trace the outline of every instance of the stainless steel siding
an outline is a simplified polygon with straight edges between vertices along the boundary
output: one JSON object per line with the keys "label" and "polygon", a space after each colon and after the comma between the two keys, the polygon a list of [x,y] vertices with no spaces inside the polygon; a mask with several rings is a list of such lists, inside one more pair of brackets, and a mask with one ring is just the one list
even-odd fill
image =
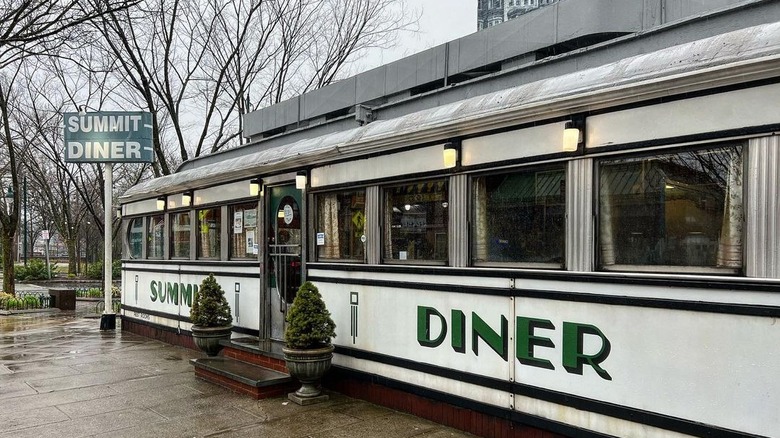
{"label": "stainless steel siding", "polygon": [[754,139],[750,141],[748,153],[749,167],[746,180],[747,184],[747,193],[745,251],[746,273],[748,277],[775,278],[780,277],[780,137],[775,136]]}
{"label": "stainless steel siding", "polygon": [[594,252],[593,248],[594,242],[593,201],[594,197],[593,190],[593,159],[577,159],[569,162],[567,171],[566,194],[566,269],[573,271],[591,271],[594,266],[593,256]]}
{"label": "stainless steel siding", "polygon": [[366,254],[366,263],[371,264],[379,264],[381,259],[381,241],[382,237],[380,229],[381,215],[381,200],[379,186],[370,186],[366,188],[366,229],[365,234],[367,239],[365,248]]}
{"label": "stainless steel siding", "polygon": [[468,185],[468,175],[456,175],[451,177],[449,183],[449,239],[449,265],[455,267],[464,267],[469,265],[469,235],[468,206],[469,202]]}

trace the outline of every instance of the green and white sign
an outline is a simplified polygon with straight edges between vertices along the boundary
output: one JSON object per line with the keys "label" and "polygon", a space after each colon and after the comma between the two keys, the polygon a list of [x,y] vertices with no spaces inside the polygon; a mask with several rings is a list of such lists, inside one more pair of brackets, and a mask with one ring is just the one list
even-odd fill
{"label": "green and white sign", "polygon": [[69,162],[155,162],[152,139],[152,124],[151,113],[145,112],[96,112],[87,114],[71,113],[64,113],[64,126],[65,160]]}

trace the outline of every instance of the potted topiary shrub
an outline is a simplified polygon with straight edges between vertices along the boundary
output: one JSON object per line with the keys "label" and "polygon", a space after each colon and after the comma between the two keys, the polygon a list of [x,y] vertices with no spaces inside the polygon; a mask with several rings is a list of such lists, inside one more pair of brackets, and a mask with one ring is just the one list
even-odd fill
{"label": "potted topiary shrub", "polygon": [[231,338],[232,318],[230,307],[225,297],[223,290],[212,273],[202,281],[196,295],[190,313],[190,319],[193,324],[191,328],[192,335],[197,346],[209,356],[216,356],[222,348],[219,340]]}
{"label": "potted topiary shrub", "polygon": [[316,286],[307,281],[300,287],[294,300],[288,311],[286,319],[287,325],[285,332],[286,347],[283,351],[287,367],[293,377],[297,378],[303,385],[295,392],[289,394],[289,399],[300,405],[309,404],[327,400],[328,396],[322,394],[320,382],[322,377],[330,367],[334,348],[330,341],[335,335],[335,324]]}

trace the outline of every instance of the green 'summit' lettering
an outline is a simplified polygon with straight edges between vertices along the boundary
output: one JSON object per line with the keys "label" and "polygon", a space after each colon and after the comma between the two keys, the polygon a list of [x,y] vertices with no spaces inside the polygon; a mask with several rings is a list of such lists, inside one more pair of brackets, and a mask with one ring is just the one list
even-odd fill
{"label": "green 'summit' lettering", "polygon": [[198,285],[192,284],[177,283],[157,281],[150,281],[150,298],[152,302],[168,303],[176,305],[182,304],[191,307],[193,298],[197,295],[198,289]]}

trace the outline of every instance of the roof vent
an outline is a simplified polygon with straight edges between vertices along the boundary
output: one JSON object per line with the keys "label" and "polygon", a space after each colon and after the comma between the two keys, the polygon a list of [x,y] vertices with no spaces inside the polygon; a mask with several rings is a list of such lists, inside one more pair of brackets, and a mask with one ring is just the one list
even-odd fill
{"label": "roof vent", "polygon": [[372,111],[369,107],[359,104],[355,106],[355,119],[361,126],[369,123],[374,121],[374,115]]}

